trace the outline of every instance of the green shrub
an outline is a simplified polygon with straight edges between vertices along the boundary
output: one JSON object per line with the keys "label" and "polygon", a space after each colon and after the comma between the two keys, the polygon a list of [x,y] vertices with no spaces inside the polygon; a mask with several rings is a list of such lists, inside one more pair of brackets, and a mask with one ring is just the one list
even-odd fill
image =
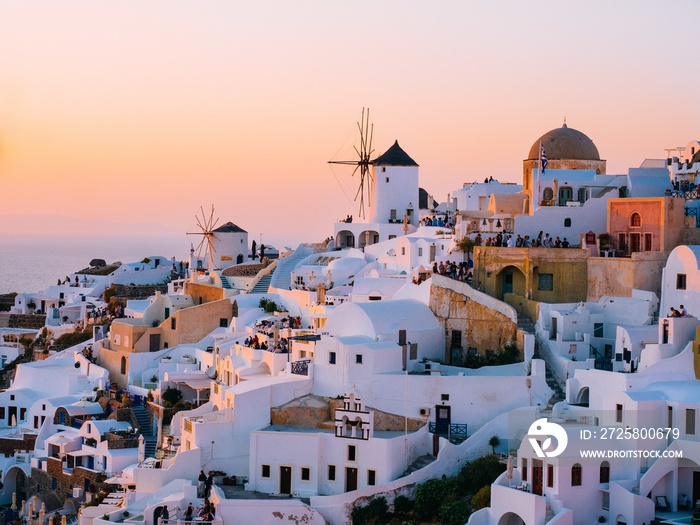
{"label": "green shrub", "polygon": [[457,476],[457,492],[461,495],[477,493],[483,486],[490,486],[501,473],[505,471],[506,466],[500,463],[497,457],[493,455],[488,455],[477,459],[472,462],[466,463]]}
{"label": "green shrub", "polygon": [[412,511],[414,507],[414,502],[407,497],[402,495],[395,497],[394,506],[394,511],[398,513],[406,513]]}
{"label": "green shrub", "polygon": [[473,511],[479,510],[486,507],[490,506],[491,485],[486,485],[479,490],[474,496],[471,501],[471,506]]}
{"label": "green shrub", "polygon": [[382,520],[386,517],[388,510],[388,505],[385,497],[381,496],[373,499],[367,506],[356,507],[355,506],[351,512],[351,516],[353,525],[363,525],[370,522],[372,520]]}
{"label": "green shrub", "polygon": [[106,289],[105,290],[103,294],[103,299],[105,303],[109,303],[112,297],[116,296],[116,288],[113,284],[112,286]]}
{"label": "green shrub", "polygon": [[464,525],[468,520],[470,513],[469,507],[464,503],[460,501],[446,502],[441,506],[439,515],[440,523],[442,525]]}
{"label": "green shrub", "polygon": [[166,407],[172,406],[178,403],[182,399],[183,395],[180,390],[169,387],[163,392],[162,397]]}
{"label": "green shrub", "polygon": [[92,338],[92,333],[88,331],[89,332],[77,332],[67,333],[60,336],[55,342],[55,344],[60,346],[71,347],[86,341]]}
{"label": "green shrub", "polygon": [[426,521],[438,515],[441,507],[451,490],[451,482],[446,479],[431,479],[417,486],[415,505],[418,517]]}

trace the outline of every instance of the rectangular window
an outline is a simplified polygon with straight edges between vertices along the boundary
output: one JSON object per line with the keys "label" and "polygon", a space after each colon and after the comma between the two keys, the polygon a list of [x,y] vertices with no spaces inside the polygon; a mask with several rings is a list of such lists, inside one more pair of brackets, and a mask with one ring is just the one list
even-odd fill
{"label": "rectangular window", "polygon": [[20,420],[25,421],[26,419],[26,408],[20,408]]}
{"label": "rectangular window", "polygon": [[553,274],[538,274],[538,290],[543,291],[553,291]]}
{"label": "rectangular window", "polygon": [[453,330],[451,334],[451,348],[461,348],[462,344],[462,334],[461,330]]}
{"label": "rectangular window", "polygon": [[219,326],[223,328],[229,327],[228,326],[228,320],[225,318],[220,318],[220,322]]}
{"label": "rectangular window", "polygon": [[441,394],[441,401],[449,401],[450,397],[450,395],[448,394]]}
{"label": "rectangular window", "polygon": [[38,416],[34,416],[34,428],[37,429],[39,428],[39,418]]}
{"label": "rectangular window", "polygon": [[389,183],[389,179],[390,181],[389,177],[386,177],[385,180],[386,183]]}
{"label": "rectangular window", "polygon": [[553,488],[554,484],[554,468],[553,464],[548,464],[547,467],[547,487],[552,488]]}
{"label": "rectangular window", "polygon": [[522,461],[522,471],[521,475],[522,481],[527,481],[528,479],[528,463],[527,458],[523,458]]}
{"label": "rectangular window", "polygon": [[301,470],[301,480],[304,481],[309,481],[310,479],[310,468],[306,467],[302,467]]}
{"label": "rectangular window", "polygon": [[695,429],[696,425],[695,420],[695,409],[686,409],[686,435],[695,435]]}
{"label": "rectangular window", "polygon": [[356,364],[362,364],[363,362],[363,355],[361,354],[356,354]]}
{"label": "rectangular window", "polygon": [[418,255],[419,257],[423,255],[423,251],[422,247],[419,247],[418,250]]}
{"label": "rectangular window", "polygon": [[683,290],[687,289],[686,288],[686,274],[680,274],[680,272],[677,276],[676,289]]}
{"label": "rectangular window", "polygon": [[336,364],[336,352],[329,352],[329,364]]}
{"label": "rectangular window", "polygon": [[261,472],[261,477],[264,478],[270,478],[271,469],[270,465],[262,465]]}
{"label": "rectangular window", "polygon": [[334,465],[328,465],[328,480],[331,481],[335,481],[336,479],[336,466]]}
{"label": "rectangular window", "polygon": [[645,233],[644,236],[644,251],[652,251],[652,244],[653,238],[651,233]]}
{"label": "rectangular window", "polygon": [[171,320],[171,329],[174,330],[176,329],[177,322],[177,318],[176,317],[172,317]]}
{"label": "rectangular window", "polygon": [[397,213],[396,214],[396,209],[392,209],[391,211],[390,209],[390,220],[395,222]]}
{"label": "rectangular window", "polygon": [[604,337],[604,324],[602,323],[594,323],[594,337],[598,337],[600,338]]}
{"label": "rectangular window", "polygon": [[401,255],[405,255],[406,253],[406,249],[407,248],[403,247],[401,249]]}
{"label": "rectangular window", "polygon": [[374,486],[376,483],[376,471],[374,470],[368,470],[367,473],[367,485],[370,486]]}
{"label": "rectangular window", "polygon": [[390,240],[396,238],[396,235],[389,235],[388,239]]}
{"label": "rectangular window", "polygon": [[5,418],[5,407],[0,407],[0,420],[4,420]]}
{"label": "rectangular window", "polygon": [[623,421],[623,405],[621,404],[616,404],[616,422],[618,423],[622,423]]}
{"label": "rectangular window", "polygon": [[356,461],[356,447],[353,445],[349,445],[348,448],[348,453],[347,458],[348,456],[348,461]]}

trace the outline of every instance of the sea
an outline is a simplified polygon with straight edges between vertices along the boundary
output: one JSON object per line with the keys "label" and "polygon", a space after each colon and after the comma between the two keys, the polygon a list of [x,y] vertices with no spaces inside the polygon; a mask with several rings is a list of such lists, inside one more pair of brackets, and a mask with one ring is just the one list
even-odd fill
{"label": "sea", "polygon": [[0,294],[15,292],[21,293],[41,291],[72,273],[88,267],[92,259],[104,259],[108,264],[118,261],[124,263],[140,261],[147,257],[155,256],[174,257],[178,260],[188,260],[191,239],[184,236],[162,237],[115,237],[93,236],[16,236],[0,235]]}

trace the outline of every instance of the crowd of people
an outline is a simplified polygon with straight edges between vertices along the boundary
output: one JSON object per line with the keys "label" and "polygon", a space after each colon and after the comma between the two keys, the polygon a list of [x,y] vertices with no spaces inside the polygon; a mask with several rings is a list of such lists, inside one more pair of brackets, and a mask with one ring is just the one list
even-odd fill
{"label": "crowd of people", "polygon": [[432,270],[434,274],[439,274],[457,280],[470,282],[472,280],[473,266],[473,261],[470,259],[467,261],[457,263],[454,261],[439,262],[441,263],[434,262]]}
{"label": "crowd of people", "polygon": [[448,220],[441,218],[443,217],[436,216],[428,217],[430,216],[420,219],[419,226],[423,226],[442,227],[449,229],[454,229],[454,225]]}
{"label": "crowd of people", "polygon": [[479,232],[474,239],[475,246],[515,247],[532,248],[536,247],[553,248],[569,248],[570,244],[566,237],[561,240],[558,236],[555,238],[550,236],[549,233],[543,234],[541,230],[538,236],[533,239],[528,235],[522,236],[519,233],[514,239],[513,235],[500,233],[500,232],[494,237],[489,237],[484,240]]}

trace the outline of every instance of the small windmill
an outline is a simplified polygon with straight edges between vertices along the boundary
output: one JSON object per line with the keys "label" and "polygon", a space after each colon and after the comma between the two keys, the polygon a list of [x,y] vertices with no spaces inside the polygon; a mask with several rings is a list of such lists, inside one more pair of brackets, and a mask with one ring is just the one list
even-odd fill
{"label": "small windmill", "polygon": [[357,190],[354,199],[355,201],[360,200],[359,217],[365,219],[365,211],[364,207],[366,190],[368,206],[371,205],[370,200],[370,189],[372,176],[371,171],[371,156],[374,151],[372,148],[373,126],[370,122],[370,113],[369,108],[363,108],[361,119],[357,124],[360,142],[359,146],[352,146],[359,158],[356,160],[350,160],[328,161],[329,164],[338,164],[355,166],[352,176],[359,172],[359,178]]}
{"label": "small windmill", "polygon": [[218,218],[214,219],[214,214],[215,210],[213,204],[208,219],[202,207],[200,207],[201,213],[201,219],[197,214],[195,217],[197,224],[201,232],[187,232],[187,235],[201,235],[202,238],[196,250],[198,259],[201,258],[202,252],[207,261],[210,271],[213,267],[213,254],[216,250],[213,244],[213,240],[219,240],[213,232],[219,220]]}

